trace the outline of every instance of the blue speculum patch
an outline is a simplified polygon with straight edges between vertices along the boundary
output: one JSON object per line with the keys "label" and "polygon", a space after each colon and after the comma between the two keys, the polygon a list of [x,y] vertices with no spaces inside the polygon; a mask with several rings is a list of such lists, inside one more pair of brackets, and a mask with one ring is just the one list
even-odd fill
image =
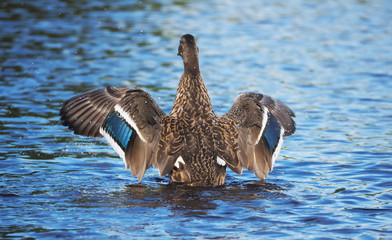
{"label": "blue speculum patch", "polygon": [[103,127],[108,134],[118,143],[121,148],[125,151],[126,148],[133,131],[133,129],[129,126],[125,120],[116,114],[116,112],[111,112],[105,120]]}
{"label": "blue speculum patch", "polygon": [[268,144],[269,148],[272,154],[274,152],[278,144],[280,137],[281,126],[280,125],[276,118],[271,114],[269,112],[268,117],[268,122],[264,133],[264,137]]}

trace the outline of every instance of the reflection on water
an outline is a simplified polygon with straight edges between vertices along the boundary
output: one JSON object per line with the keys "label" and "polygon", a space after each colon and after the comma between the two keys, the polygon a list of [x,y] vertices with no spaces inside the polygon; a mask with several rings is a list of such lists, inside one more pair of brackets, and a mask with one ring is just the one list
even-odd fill
{"label": "reflection on water", "polygon": [[[235,202],[258,200],[269,198],[278,198],[278,196],[282,197],[282,188],[277,185],[258,181],[253,183],[239,183],[231,182],[230,185],[221,187],[192,187],[176,184],[161,184],[153,186],[142,184],[135,184],[127,185],[123,193],[127,197],[126,202],[122,203],[125,205],[143,207],[166,207],[173,211],[182,211],[187,212],[197,210],[197,214],[207,215],[209,210],[215,210],[220,205],[215,201],[230,202],[237,201]],[[129,204],[130,198],[132,202]]]}
{"label": "reflection on water", "polygon": [[[391,3],[385,0],[332,2],[286,1],[213,1],[122,1],[28,1],[9,0],[0,2],[0,150],[0,238],[118,238],[122,239],[162,237],[171,238],[287,238],[340,238],[383,239],[392,235],[391,148],[392,71]],[[150,168],[140,184],[125,170],[122,162],[104,140],[76,136],[60,125],[58,112],[65,100],[81,92],[110,85],[116,86],[141,87],[149,91],[165,112],[170,112],[183,65],[176,55],[179,37],[188,32],[196,35],[200,51],[201,71],[217,114],[226,113],[239,92],[259,91],[280,99],[294,109],[298,128],[296,134],[286,140],[273,172],[266,181],[259,181],[253,174],[246,171],[240,177],[228,170],[227,185],[215,188],[192,188],[168,183],[168,177],[158,178],[158,171]]]}

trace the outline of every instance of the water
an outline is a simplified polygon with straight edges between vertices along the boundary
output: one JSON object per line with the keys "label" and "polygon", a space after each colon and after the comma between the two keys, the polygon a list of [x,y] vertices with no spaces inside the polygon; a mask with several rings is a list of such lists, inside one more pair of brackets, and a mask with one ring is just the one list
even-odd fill
{"label": "water", "polygon": [[[391,166],[392,108],[392,4],[389,0],[359,1],[262,1],[174,1],[33,1],[8,0],[0,2],[0,82],[0,234],[1,238],[125,239],[162,237],[180,239],[189,238],[346,239],[386,239],[392,237],[392,170]],[[149,169],[140,185],[124,167],[122,161],[104,140],[75,136],[59,123],[58,113],[64,101],[81,92],[109,85],[117,86],[142,87],[150,92],[165,112],[170,111],[183,65],[180,58],[176,56],[179,37],[186,32],[197,36],[200,53],[200,67],[216,111],[220,116],[228,110],[237,94],[244,91],[261,92],[282,100],[296,112],[297,133],[286,139],[273,171],[264,183],[247,170],[240,176],[228,170],[227,185],[216,188],[187,188],[169,184],[167,177],[160,178],[156,169]]]}

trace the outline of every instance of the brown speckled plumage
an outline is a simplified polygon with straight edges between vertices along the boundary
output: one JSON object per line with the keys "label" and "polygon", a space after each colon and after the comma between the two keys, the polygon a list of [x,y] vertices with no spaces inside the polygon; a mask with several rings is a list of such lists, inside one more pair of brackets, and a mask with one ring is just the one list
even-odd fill
{"label": "brown speckled plumage", "polygon": [[150,95],[141,89],[115,88],[111,87],[90,91],[70,99],[64,105],[60,112],[62,122],[77,134],[93,137],[100,137],[105,136],[109,142],[124,160],[126,167],[130,169],[133,176],[137,176],[141,180],[147,168],[153,166],[158,168],[161,176],[169,174],[171,181],[195,186],[204,185],[221,185],[225,183],[226,171],[226,165],[238,174],[242,174],[242,167],[254,172],[260,179],[264,179],[272,168],[282,143],[283,136],[288,136],[295,132],[294,114],[288,107],[279,101],[265,95],[254,93],[243,93],[237,97],[231,109],[220,118],[215,115],[208,93],[200,73],[198,58],[199,51],[193,36],[187,33],[181,39],[177,54],[182,57],[184,64],[184,72],[181,77],[172,111],[167,115],[161,110]]}

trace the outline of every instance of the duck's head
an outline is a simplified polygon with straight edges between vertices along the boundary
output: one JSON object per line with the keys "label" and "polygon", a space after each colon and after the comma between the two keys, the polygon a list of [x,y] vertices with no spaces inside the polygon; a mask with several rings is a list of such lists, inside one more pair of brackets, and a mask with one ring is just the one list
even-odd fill
{"label": "duck's head", "polygon": [[190,34],[186,34],[181,37],[180,42],[178,49],[178,53],[177,55],[181,56],[184,62],[186,68],[188,64],[192,65],[197,64],[198,67],[198,54],[199,50],[196,44],[196,41],[194,37]]}

